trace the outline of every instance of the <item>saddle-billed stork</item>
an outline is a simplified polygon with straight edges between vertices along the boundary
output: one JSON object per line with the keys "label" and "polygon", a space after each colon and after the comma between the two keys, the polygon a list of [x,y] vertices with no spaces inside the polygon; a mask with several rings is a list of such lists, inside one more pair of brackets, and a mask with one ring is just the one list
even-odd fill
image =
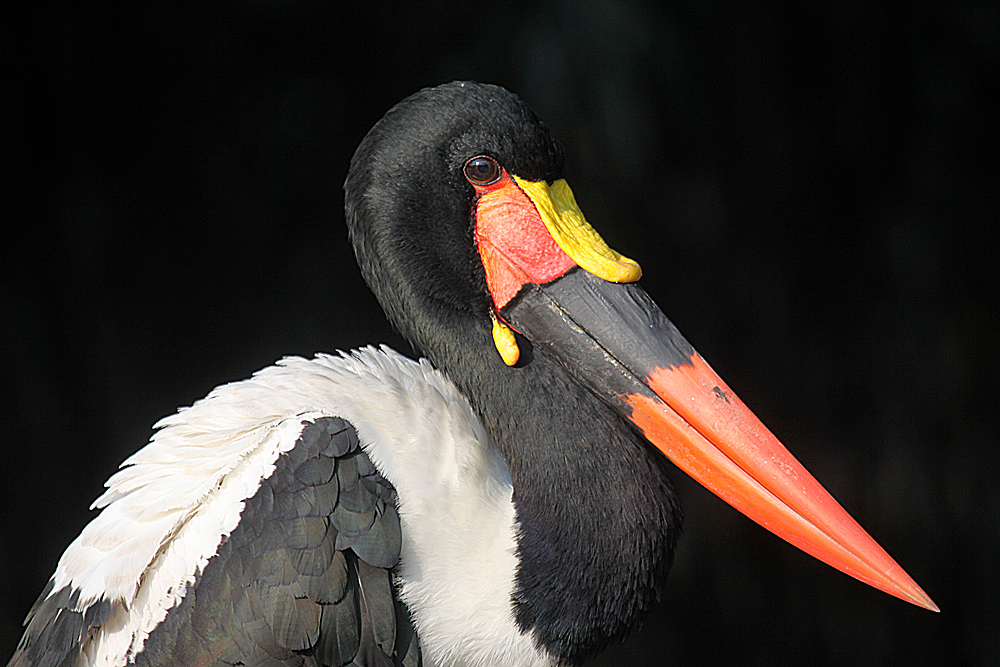
{"label": "saddle-billed stork", "polygon": [[563,176],[563,151],[521,99],[496,86],[456,82],[418,92],[385,114],[356,150],[345,185],[347,224],[363,274],[394,325],[427,358],[415,362],[385,348],[283,360],[246,380],[218,387],[205,398],[160,421],[150,443],[125,461],[94,506],[102,510],[68,548],[31,612],[10,666],[105,665],[577,665],[626,633],[658,597],[671,562],[682,516],[662,461],[664,456],[760,525],[838,569],[904,600],[936,611],[934,603],[802,467],[692,348],[637,284],[638,264],[610,249],[585,220]]}

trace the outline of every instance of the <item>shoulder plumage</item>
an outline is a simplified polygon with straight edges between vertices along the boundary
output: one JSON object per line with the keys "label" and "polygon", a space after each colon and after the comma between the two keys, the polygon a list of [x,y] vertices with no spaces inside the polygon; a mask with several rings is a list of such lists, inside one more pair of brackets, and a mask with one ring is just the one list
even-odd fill
{"label": "shoulder plumage", "polygon": [[[221,546],[236,531],[247,503],[275,473],[280,457],[298,449],[307,454],[303,439],[317,421],[357,411],[358,400],[391,414],[407,407],[393,405],[393,401],[412,402],[412,391],[423,387],[446,402],[451,395],[450,383],[426,363],[414,362],[387,348],[368,348],[348,354],[287,358],[245,380],[220,386],[203,399],[158,422],[150,443],[123,462],[121,469],[107,481],[107,491],[91,506],[102,510],[63,553],[52,579],[26,619],[27,629],[11,665],[56,664],[82,650],[88,663],[116,665],[137,654],[170,610],[180,606]],[[395,518],[393,540],[398,554],[398,522]],[[353,545],[342,536],[336,547],[343,549]],[[38,660],[47,650],[62,657]],[[391,567],[382,557],[377,566]]]}

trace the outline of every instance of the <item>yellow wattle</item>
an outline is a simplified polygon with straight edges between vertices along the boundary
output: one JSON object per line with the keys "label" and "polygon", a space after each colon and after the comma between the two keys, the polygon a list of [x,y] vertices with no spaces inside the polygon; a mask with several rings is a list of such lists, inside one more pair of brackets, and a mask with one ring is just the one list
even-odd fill
{"label": "yellow wattle", "polygon": [[511,329],[497,318],[495,314],[491,313],[492,323],[492,333],[495,345],[501,357],[506,365],[511,366],[516,365],[519,359],[520,352],[514,335]]}

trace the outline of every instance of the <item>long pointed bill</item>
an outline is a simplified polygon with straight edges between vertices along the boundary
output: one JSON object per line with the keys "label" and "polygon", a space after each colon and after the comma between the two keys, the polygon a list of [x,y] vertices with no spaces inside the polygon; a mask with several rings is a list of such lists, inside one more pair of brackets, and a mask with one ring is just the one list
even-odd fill
{"label": "long pointed bill", "polygon": [[479,191],[476,215],[476,235],[498,317],[494,329],[497,345],[509,365],[516,363],[516,343],[506,324],[523,334],[538,349],[559,360],[571,374],[637,428],[649,442],[694,479],[753,520],[785,540],[838,569],[892,595],[937,612],[937,606],[784,447],[701,358],[640,287],[628,283],[639,278],[638,265],[609,249],[583,218],[564,180],[549,186],[504,175],[500,182]]}

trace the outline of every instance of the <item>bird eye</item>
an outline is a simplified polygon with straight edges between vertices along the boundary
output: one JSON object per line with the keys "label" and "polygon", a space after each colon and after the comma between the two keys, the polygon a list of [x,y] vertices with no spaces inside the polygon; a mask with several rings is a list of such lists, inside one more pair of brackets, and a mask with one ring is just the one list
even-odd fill
{"label": "bird eye", "polygon": [[475,186],[487,186],[497,181],[501,177],[502,170],[498,162],[493,158],[486,156],[479,156],[471,159],[464,165],[464,174],[468,181]]}

